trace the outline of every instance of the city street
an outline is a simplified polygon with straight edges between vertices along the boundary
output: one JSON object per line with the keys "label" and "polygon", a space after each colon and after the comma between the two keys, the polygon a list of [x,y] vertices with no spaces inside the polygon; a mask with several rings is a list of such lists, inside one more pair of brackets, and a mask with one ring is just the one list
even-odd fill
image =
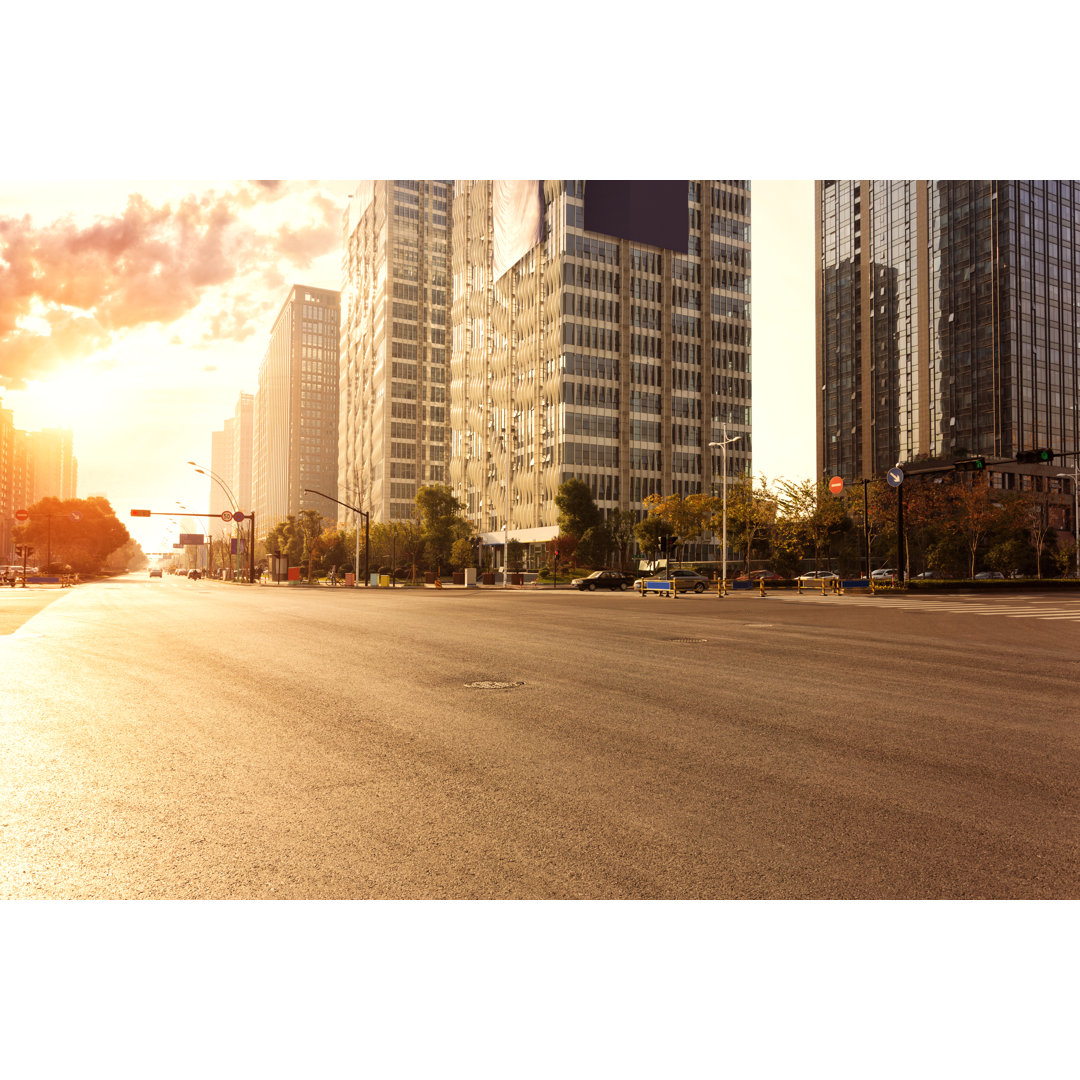
{"label": "city street", "polygon": [[7,898],[321,899],[484,898],[796,899],[1073,898],[1080,896],[1076,685],[1080,674],[1080,593],[891,598],[734,594],[666,598],[550,590],[351,589],[251,587],[134,575],[65,591],[0,639],[0,896]]}

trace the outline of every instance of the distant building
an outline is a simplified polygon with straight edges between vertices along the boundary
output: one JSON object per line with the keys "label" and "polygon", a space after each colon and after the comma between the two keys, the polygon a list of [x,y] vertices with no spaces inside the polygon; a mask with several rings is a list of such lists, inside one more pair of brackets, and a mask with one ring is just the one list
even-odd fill
{"label": "distant building", "polygon": [[[415,513],[415,496],[419,486],[446,482],[449,439],[450,181],[387,180],[361,182],[351,199],[343,220],[340,422],[338,461],[338,499],[370,513],[372,520],[407,519]],[[339,507],[342,520],[352,522],[353,514]]]}
{"label": "distant building", "polygon": [[[834,181],[816,181],[817,228],[816,257],[817,468],[819,477],[838,475],[848,482],[881,476],[896,463],[935,464],[983,456],[990,485],[1003,489],[1042,492],[1053,527],[1075,533],[1073,480],[1057,475],[1075,467],[1080,434],[1080,181]],[[1015,462],[1018,453],[1042,448],[1057,456],[1049,466]]]}
{"label": "distant building", "polygon": [[310,488],[332,496],[337,489],[339,292],[299,285],[292,288],[273,325],[270,340],[259,369],[258,389],[253,406],[252,490],[257,532],[263,535],[278,522],[305,509],[318,509],[325,517],[336,518],[337,508],[331,500],[304,493]]}
{"label": "distant building", "polygon": [[849,481],[878,476],[897,463],[919,457],[950,460],[978,455],[1009,460],[1019,451],[1047,446],[1060,454],[1080,448],[1078,389],[1080,378],[1080,181],[834,181],[816,181],[817,227],[817,460],[819,476],[840,475]]}
{"label": "distant building", "polygon": [[453,347],[451,365],[451,485],[479,532],[489,543],[501,543],[503,534],[526,543],[551,538],[557,531],[556,493],[564,480],[575,475],[587,483],[605,516],[620,508],[643,517],[646,496],[718,491],[722,473],[720,452],[707,444],[738,435],[728,452],[728,482],[751,473],[750,183],[739,180],[637,182],[548,180],[527,182],[465,181],[456,184],[453,208]]}
{"label": "distant building", "polygon": [[77,460],[73,454],[73,434],[71,429],[46,429],[30,433],[30,451],[32,459],[33,485],[32,503],[48,497],[64,500],[77,498]]}

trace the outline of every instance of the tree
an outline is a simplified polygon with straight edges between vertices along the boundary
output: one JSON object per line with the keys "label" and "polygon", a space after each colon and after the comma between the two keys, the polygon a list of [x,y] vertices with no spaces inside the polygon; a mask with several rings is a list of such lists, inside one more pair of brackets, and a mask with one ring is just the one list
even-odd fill
{"label": "tree", "polygon": [[456,541],[471,538],[473,528],[462,516],[464,507],[447,485],[429,485],[419,488],[415,497],[415,505],[420,517],[420,538],[428,566],[438,568],[448,561],[453,562],[452,549]]}
{"label": "tree", "polygon": [[643,501],[651,517],[655,516],[666,522],[676,543],[685,544],[698,538],[714,516],[718,500],[711,496],[698,493],[683,498],[679,493],[665,497],[650,495]]}
{"label": "tree", "polygon": [[507,546],[507,550],[506,557],[508,570],[515,572],[521,571],[524,559],[524,545],[519,541],[515,539],[509,539]]}
{"label": "tree", "polygon": [[665,538],[674,539],[674,531],[669,523],[663,518],[654,514],[650,514],[634,526],[634,533],[641,551],[646,554],[650,561],[654,561],[661,548],[661,541]]}
{"label": "tree", "polygon": [[[746,574],[750,574],[753,545],[767,537],[777,517],[777,497],[770,491],[766,477],[760,477],[757,489],[753,486],[753,477],[744,477],[729,487],[727,495],[727,519],[729,539],[733,539],[737,547],[744,548]],[[723,501],[717,497],[715,511],[707,523],[709,528],[720,537],[723,533]]]}
{"label": "tree", "polygon": [[460,570],[474,566],[475,562],[475,548],[471,540],[463,537],[453,541],[449,556],[450,565],[455,570]]}
{"label": "tree", "polygon": [[554,501],[560,512],[558,522],[560,532],[582,538],[590,528],[594,528],[602,524],[602,515],[596,504],[590,489],[582,480],[576,477],[570,477],[561,484]]}
{"label": "tree", "polygon": [[607,562],[612,545],[611,534],[604,523],[587,529],[578,542],[576,549],[578,565],[587,566],[593,569],[603,567]]}
{"label": "tree", "polygon": [[619,569],[626,568],[630,550],[635,538],[636,515],[632,511],[615,510],[610,513],[606,523],[611,539],[612,548],[618,552]]}
{"label": "tree", "polygon": [[813,548],[815,561],[819,561],[823,550],[831,555],[831,542],[833,537],[850,528],[852,523],[841,500],[830,493],[824,481],[807,480],[799,482],[783,481],[777,499],[779,510],[791,527],[801,530],[806,546]]}
{"label": "tree", "polygon": [[117,518],[108,500],[100,496],[63,500],[50,496],[28,507],[29,519],[25,524],[15,526],[12,532],[12,544],[29,544],[35,548],[35,561],[47,570],[46,563],[50,558],[53,565],[69,565],[80,574],[87,575],[99,572],[110,555],[132,540],[126,528]]}
{"label": "tree", "polygon": [[995,502],[987,481],[973,476],[971,483],[954,482],[951,486],[953,512],[945,527],[961,540],[968,558],[969,576],[974,579],[977,552],[981,543],[991,531],[1001,525],[1005,517],[1004,506]]}

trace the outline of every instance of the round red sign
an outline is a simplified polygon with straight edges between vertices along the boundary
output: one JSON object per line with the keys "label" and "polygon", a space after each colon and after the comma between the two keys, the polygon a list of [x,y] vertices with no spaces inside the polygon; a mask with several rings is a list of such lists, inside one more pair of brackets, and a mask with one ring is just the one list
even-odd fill
{"label": "round red sign", "polygon": [[838,476],[835,476],[830,479],[829,485],[829,489],[832,494],[838,495],[842,492],[844,484],[842,477]]}
{"label": "round red sign", "polygon": [[19,521],[26,521],[29,517],[29,512],[24,509],[17,509],[14,514],[15,519]]}

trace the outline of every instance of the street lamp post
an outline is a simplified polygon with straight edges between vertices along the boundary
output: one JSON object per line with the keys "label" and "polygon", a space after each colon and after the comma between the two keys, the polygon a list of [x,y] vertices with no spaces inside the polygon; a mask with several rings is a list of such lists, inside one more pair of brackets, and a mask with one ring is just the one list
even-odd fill
{"label": "street lamp post", "polygon": [[1056,476],[1063,478],[1072,478],[1074,482],[1074,542],[1076,561],[1076,577],[1080,580],[1080,460],[1074,466],[1074,473],[1060,473]]}
{"label": "street lamp post", "polygon": [[726,455],[728,445],[741,439],[742,435],[727,436],[726,422],[722,427],[722,441],[708,443],[709,448],[719,447],[722,451],[722,571],[720,595],[726,595],[727,561],[727,527],[726,508],[727,478]]}
{"label": "street lamp post", "polygon": [[[202,467],[193,461],[186,462],[195,468],[195,471],[215,481],[230,500],[231,507],[234,513],[240,509],[238,502],[230,488],[214,470]],[[239,567],[240,556],[239,543],[237,545],[236,577],[240,578]],[[240,525],[235,525],[236,533],[238,539],[241,535]]]}

